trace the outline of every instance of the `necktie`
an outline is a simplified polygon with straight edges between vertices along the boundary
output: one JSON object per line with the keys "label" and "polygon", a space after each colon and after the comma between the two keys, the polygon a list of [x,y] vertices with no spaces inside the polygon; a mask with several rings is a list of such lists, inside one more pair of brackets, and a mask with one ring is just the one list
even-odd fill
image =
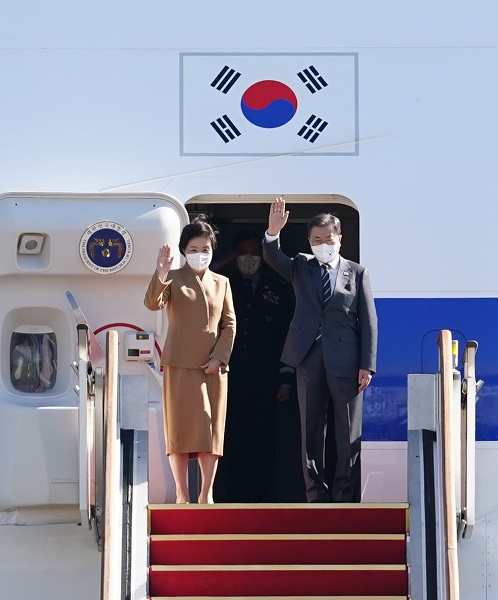
{"label": "necktie", "polygon": [[253,284],[253,280],[248,278],[245,278],[244,281],[245,286],[247,291],[251,294],[253,294],[254,290]]}
{"label": "necktie", "polygon": [[322,264],[322,276],[323,296],[323,300],[324,306],[331,297],[332,294],[331,290],[330,277],[328,267],[326,264]]}

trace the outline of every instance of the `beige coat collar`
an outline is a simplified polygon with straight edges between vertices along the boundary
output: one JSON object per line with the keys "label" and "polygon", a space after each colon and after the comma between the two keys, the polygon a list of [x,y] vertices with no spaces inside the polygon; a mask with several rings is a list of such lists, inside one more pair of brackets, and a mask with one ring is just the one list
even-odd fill
{"label": "beige coat collar", "polygon": [[199,298],[203,298],[205,306],[207,322],[209,322],[209,308],[208,297],[215,295],[217,288],[217,283],[219,279],[216,274],[209,270],[209,268],[205,271],[201,279],[189,265],[186,262],[181,269],[185,277],[186,281],[191,282],[192,287],[198,289],[200,293]]}

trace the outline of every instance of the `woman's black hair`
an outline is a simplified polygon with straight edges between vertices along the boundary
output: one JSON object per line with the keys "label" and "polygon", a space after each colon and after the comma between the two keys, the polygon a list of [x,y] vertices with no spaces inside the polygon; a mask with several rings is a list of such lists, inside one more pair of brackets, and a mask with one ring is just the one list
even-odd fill
{"label": "woman's black hair", "polygon": [[217,245],[217,241],[216,236],[218,232],[215,226],[210,223],[207,215],[201,213],[195,216],[189,224],[185,226],[181,234],[179,242],[179,249],[182,254],[185,255],[185,250],[190,240],[196,237],[206,237],[210,240],[213,252]]}

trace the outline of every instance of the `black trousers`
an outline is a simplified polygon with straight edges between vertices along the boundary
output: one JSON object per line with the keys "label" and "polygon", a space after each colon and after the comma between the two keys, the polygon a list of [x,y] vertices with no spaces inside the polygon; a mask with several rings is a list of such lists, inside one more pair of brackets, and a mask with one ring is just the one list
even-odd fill
{"label": "black trousers", "polygon": [[220,458],[214,486],[214,502],[252,502],[257,503],[274,501],[275,485],[275,434],[276,384],[272,382],[260,388],[237,385],[229,381],[228,402],[224,446],[224,455]]}
{"label": "black trousers", "polygon": [[358,378],[330,376],[324,364],[321,338],[313,343],[313,345],[303,361],[296,369],[299,407],[300,413],[303,472],[308,502],[359,502],[361,498],[361,441],[363,393],[358,393]]}

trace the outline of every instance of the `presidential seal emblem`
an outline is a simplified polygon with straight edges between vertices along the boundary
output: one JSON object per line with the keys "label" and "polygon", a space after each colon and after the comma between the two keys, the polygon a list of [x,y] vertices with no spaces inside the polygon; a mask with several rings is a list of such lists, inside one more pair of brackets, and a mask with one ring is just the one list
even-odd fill
{"label": "presidential seal emblem", "polygon": [[110,221],[102,221],[89,226],[82,236],[80,243],[80,255],[85,265],[91,270],[100,274],[105,274],[114,273],[124,268],[131,258],[133,250],[133,243],[131,237],[126,228],[117,223]]}

